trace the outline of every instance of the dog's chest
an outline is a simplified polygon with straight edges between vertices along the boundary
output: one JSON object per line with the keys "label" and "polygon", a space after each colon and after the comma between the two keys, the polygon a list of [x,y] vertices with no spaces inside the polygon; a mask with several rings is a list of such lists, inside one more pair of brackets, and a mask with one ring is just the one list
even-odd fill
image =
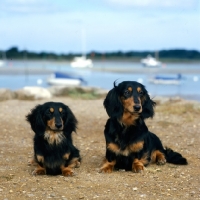
{"label": "dog's chest", "polygon": [[130,139],[128,139],[116,137],[115,140],[115,142],[113,143],[108,144],[108,149],[109,149],[114,152],[115,152],[116,156],[117,155],[129,156],[130,154],[139,152],[142,148],[143,150],[144,142],[144,141],[140,140],[142,141],[131,142]]}
{"label": "dog's chest", "polygon": [[46,130],[44,134],[44,139],[47,140],[48,143],[52,145],[55,144],[57,145],[61,143],[65,138],[64,133],[63,135],[63,131],[58,131],[60,132],[51,130]]}
{"label": "dog's chest", "polygon": [[124,111],[124,112],[121,119],[121,123],[125,125],[125,126],[129,126],[136,125],[136,122],[139,117],[140,116],[136,113],[132,114],[128,112]]}

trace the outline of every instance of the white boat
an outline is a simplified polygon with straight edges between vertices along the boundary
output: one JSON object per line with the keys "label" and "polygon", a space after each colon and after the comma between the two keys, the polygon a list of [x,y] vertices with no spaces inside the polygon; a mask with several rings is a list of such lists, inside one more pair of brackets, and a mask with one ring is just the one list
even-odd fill
{"label": "white boat", "polygon": [[88,59],[84,56],[80,56],[82,57],[75,57],[71,63],[70,62],[71,67],[76,68],[91,68],[93,67],[93,63],[91,59]]}
{"label": "white boat", "polygon": [[83,78],[76,76],[67,74],[60,72],[56,72],[50,76],[47,80],[47,82],[49,85],[60,86],[77,86],[81,85],[86,82],[83,79]]}
{"label": "white boat", "polygon": [[157,84],[168,84],[179,85],[181,82],[182,77],[181,74],[178,74],[176,77],[172,76],[166,76],[158,75],[150,79],[149,80],[150,83]]}
{"label": "white boat", "polygon": [[6,63],[2,60],[0,60],[0,67],[3,67],[5,64]]}
{"label": "white boat", "polygon": [[0,59],[0,67],[4,67],[6,64],[6,56],[5,52],[0,53],[2,54],[2,59]]}
{"label": "white boat", "polygon": [[150,55],[148,55],[147,58],[143,59],[141,59],[141,62],[144,67],[160,67],[161,66],[161,62],[159,61],[155,58]]}

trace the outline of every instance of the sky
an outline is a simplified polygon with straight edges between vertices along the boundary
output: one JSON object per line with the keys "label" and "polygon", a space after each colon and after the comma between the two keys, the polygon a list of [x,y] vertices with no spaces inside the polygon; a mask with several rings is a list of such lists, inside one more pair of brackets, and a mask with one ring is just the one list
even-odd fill
{"label": "sky", "polygon": [[26,50],[38,52],[44,51],[58,53],[75,53],[96,51],[100,52],[125,51],[146,51],[144,50],[155,51],[173,49],[200,50],[200,0],[0,0],[0,50],[7,50],[15,45],[20,50]]}

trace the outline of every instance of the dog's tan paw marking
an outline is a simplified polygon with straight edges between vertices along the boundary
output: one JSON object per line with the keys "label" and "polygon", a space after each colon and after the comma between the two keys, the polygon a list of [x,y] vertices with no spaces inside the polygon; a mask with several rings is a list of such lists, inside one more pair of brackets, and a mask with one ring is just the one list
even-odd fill
{"label": "dog's tan paw marking", "polygon": [[157,165],[164,165],[166,163],[166,159],[161,159],[157,161]]}
{"label": "dog's tan paw marking", "polygon": [[102,167],[100,168],[99,172],[111,173],[113,170],[116,163],[116,161],[115,160],[110,162],[109,163],[107,159],[105,159]]}
{"label": "dog's tan paw marking", "polygon": [[73,176],[74,174],[73,170],[70,168],[65,168],[64,170],[63,168],[62,175],[65,176]]}
{"label": "dog's tan paw marking", "polygon": [[135,159],[132,165],[132,170],[133,172],[138,173],[144,170],[144,166],[142,162],[140,160],[136,159]]}
{"label": "dog's tan paw marking", "polygon": [[46,173],[45,169],[41,168],[38,169],[37,167],[32,173],[32,175],[45,175]]}
{"label": "dog's tan paw marking", "polygon": [[134,164],[133,167],[133,172],[138,173],[143,171],[144,169],[144,168],[143,164]]}
{"label": "dog's tan paw marking", "polygon": [[100,170],[100,172],[108,173],[112,173],[113,169],[113,165],[112,167],[110,166],[103,166]]}

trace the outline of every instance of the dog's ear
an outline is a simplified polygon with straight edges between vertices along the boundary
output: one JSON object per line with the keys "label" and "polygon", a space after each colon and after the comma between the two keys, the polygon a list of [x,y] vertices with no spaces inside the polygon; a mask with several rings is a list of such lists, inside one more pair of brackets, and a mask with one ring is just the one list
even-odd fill
{"label": "dog's ear", "polygon": [[145,119],[150,117],[153,118],[154,114],[154,108],[156,104],[157,103],[152,100],[146,90],[146,94],[145,97],[146,97],[143,105],[141,106],[143,106],[142,117]]}
{"label": "dog's ear", "polygon": [[104,103],[103,103],[107,113],[109,117],[113,118],[117,118],[117,119],[121,117],[123,113],[123,108],[119,95],[117,91],[117,87],[115,85],[114,88],[109,91],[104,101]]}
{"label": "dog's ear", "polygon": [[63,104],[64,110],[63,121],[64,119],[64,131],[66,131],[70,133],[70,135],[72,131],[76,132],[77,124],[78,122],[75,116],[71,110],[68,106]]}
{"label": "dog's ear", "polygon": [[32,129],[35,133],[39,135],[44,133],[46,126],[44,123],[43,119],[42,118],[42,105],[37,105],[36,107],[32,109],[30,113],[27,116],[26,114],[26,119],[30,124]]}

